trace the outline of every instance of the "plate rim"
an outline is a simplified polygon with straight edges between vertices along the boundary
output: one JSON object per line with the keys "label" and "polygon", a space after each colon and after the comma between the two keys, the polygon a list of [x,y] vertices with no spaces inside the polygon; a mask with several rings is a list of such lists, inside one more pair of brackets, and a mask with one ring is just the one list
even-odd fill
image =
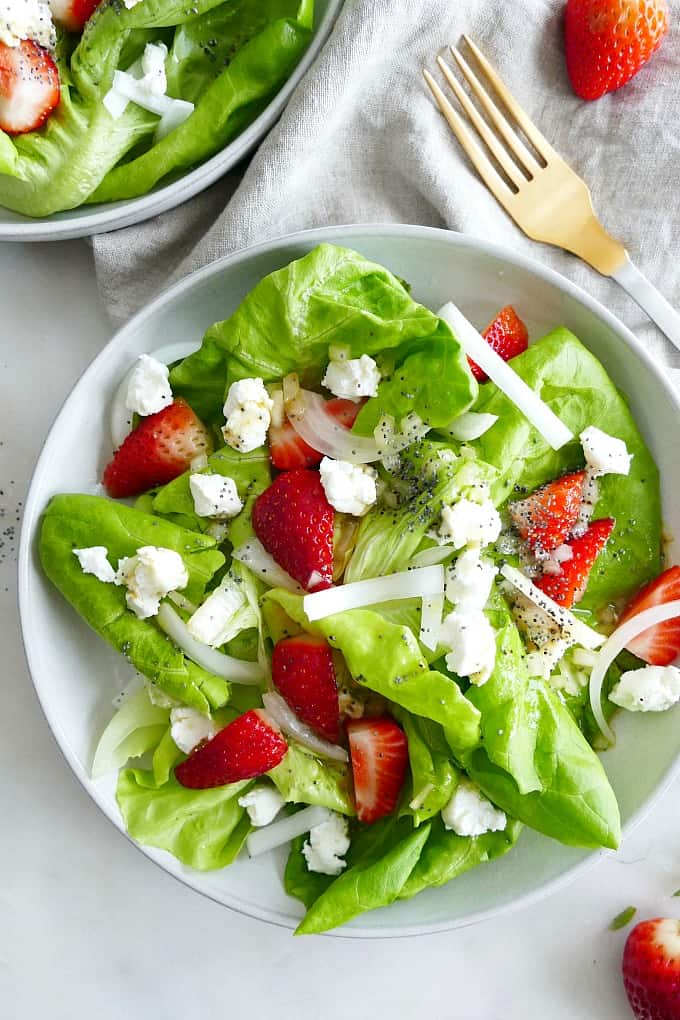
{"label": "plate rim", "polygon": [[[346,224],[305,230],[279,236],[227,255],[188,275],[163,291],[116,332],[77,378],[53,419],[33,468],[27,490],[18,551],[18,602],[21,640],[32,686],[51,734],[75,776],[88,795],[120,834],[155,865],[190,889],[238,913],[289,929],[295,928],[300,921],[279,911],[261,908],[232,896],[222,898],[194,884],[189,876],[166,866],[158,856],[162,851],[140,845],[128,835],[120,819],[110,812],[103,796],[77,760],[57,722],[51,719],[33,672],[33,661],[28,639],[30,615],[28,601],[33,566],[32,557],[36,526],[44,508],[37,505],[37,486],[48,463],[46,446],[75,392],[123,340],[128,332],[136,331],[164,305],[172,302],[205,280],[260,254],[296,244],[342,243],[342,238],[350,232],[354,238],[382,236],[404,239],[429,239],[494,257],[537,276],[577,300],[612,329],[646,366],[664,391],[680,418],[680,396],[651,354],[634,333],[599,301],[559,272],[529,256],[515,252],[501,244],[442,228],[398,223],[379,224]],[[428,935],[461,928],[518,910],[539,901],[569,884],[611,851],[597,849],[589,852],[560,874],[541,883],[535,888],[499,906],[471,913],[462,918],[430,924],[402,925],[386,930],[355,925],[323,934],[331,938],[395,938]],[[654,791],[623,826],[621,843],[654,807],[680,773],[680,753],[660,779]]]}

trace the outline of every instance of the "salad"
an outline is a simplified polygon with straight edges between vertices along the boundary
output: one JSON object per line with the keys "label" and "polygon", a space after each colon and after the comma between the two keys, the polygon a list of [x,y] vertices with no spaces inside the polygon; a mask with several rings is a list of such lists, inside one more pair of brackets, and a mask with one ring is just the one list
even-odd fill
{"label": "salad", "polygon": [[196,0],[189,5],[168,0],[0,0],[0,204],[29,216],[45,216],[89,202],[108,202],[138,197],[216,154],[258,116],[290,75],[310,42],[315,0]]}
{"label": "salad", "polygon": [[619,809],[598,753],[612,742],[613,711],[662,711],[680,701],[680,566],[663,569],[658,471],[625,402],[598,360],[562,326],[529,345],[526,328],[513,307],[504,307],[482,336],[452,303],[435,313],[415,302],[404,282],[355,251],[325,244],[261,280],[230,317],[207,330],[199,349],[171,363],[142,354],[121,382],[111,410],[112,452],[101,477],[108,495],[54,495],[41,520],[40,557],[47,576],[87,622],[137,671],[95,749],[93,777],[117,772],[117,803],[130,836],[196,869],[221,869],[238,858],[288,846],[284,888],[307,908],[299,933],[322,932],[366,911],[441,885],[514,849],[524,825],[571,846],[616,848],[620,837]]}

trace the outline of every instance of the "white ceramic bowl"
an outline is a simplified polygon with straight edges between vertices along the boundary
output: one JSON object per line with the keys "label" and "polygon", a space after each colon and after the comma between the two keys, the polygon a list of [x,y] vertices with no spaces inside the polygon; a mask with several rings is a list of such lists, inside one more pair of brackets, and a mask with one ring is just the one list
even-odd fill
{"label": "white ceramic bowl", "polygon": [[80,207],[37,219],[6,209],[0,203],[0,241],[48,241],[82,237],[114,230],[148,219],[183,203],[215,182],[257,146],[281,115],[294,89],[306,73],[328,37],[344,0],[316,0],[314,32],[308,48],[290,77],[260,115],[240,134],[220,152],[171,183],[159,185],[146,195],[133,199]]}
{"label": "white ceramic bowl", "polygon": [[[212,322],[225,318],[261,277],[302,255],[323,240],[356,248],[410,282],[416,298],[434,309],[452,298],[476,324],[485,324],[502,305],[513,302],[536,338],[561,323],[573,330],[604,362],[616,383],[629,396],[634,414],[661,467],[667,529],[680,535],[680,465],[669,437],[677,434],[680,406],[663,375],[631,333],[596,301],[554,272],[499,247],[443,230],[399,225],[332,228],[307,232],[254,247],[210,266],[179,283],[139,314],[109,343],[79,380],[54,424],[36,468],[26,506],[20,553],[20,605],[26,653],[35,686],[50,727],[75,774],[94,800],[122,832],[122,824],[113,795],[114,779],[92,782],[87,772],[95,742],[112,713],[111,699],[129,676],[129,667],[83,623],[41,574],[36,553],[36,535],[41,513],[52,493],[93,490],[110,453],[107,407],[120,380],[135,356],[177,341],[197,340]],[[361,917],[338,933],[350,936],[394,936],[431,932],[471,923],[541,896],[574,876],[598,854],[569,848],[525,829],[516,848],[501,860],[474,869],[446,886]],[[620,803],[625,828],[630,828],[677,771],[680,737],[676,712],[645,716],[625,715],[617,722],[618,744],[605,755],[605,764]],[[185,868],[166,852],[143,848],[148,857],[189,886],[234,909],[274,923],[292,927],[301,915],[300,905],[285,895],[281,881],[284,853],[239,862],[222,872],[198,873]],[[677,546],[669,551],[671,560],[680,561]]]}

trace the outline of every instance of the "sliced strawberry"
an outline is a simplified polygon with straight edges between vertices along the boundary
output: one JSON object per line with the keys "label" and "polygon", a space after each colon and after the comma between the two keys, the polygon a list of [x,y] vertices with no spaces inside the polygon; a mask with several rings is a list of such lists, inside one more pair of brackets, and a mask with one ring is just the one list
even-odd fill
{"label": "sliced strawberry", "polygon": [[565,543],[571,549],[572,558],[560,563],[560,573],[544,574],[534,583],[560,605],[569,608],[583,596],[591,570],[598,556],[604,547],[615,525],[615,521],[609,517],[592,522],[584,534]]}
{"label": "sliced strawberry", "polygon": [[[486,328],[482,334],[492,348],[506,362],[526,350],[528,346],[528,332],[524,323],[519,317],[511,305],[506,305]],[[471,371],[479,383],[487,382],[488,376],[472,359],[468,359]]]}
{"label": "sliced strawberry", "polygon": [[340,736],[339,699],[331,648],[323,638],[310,635],[299,635],[280,641],[274,648],[272,660],[272,678],[275,685],[298,717],[330,742],[338,742]]}
{"label": "sliced strawberry", "polygon": [[280,566],[310,592],[330,587],[333,579],[333,548],[334,512],[325,495],[318,473],[312,470],[296,469],[280,474],[269,487],[257,499],[253,507],[252,522],[256,536]]}
{"label": "sliced strawberry", "polygon": [[189,468],[191,462],[197,455],[210,452],[212,444],[207,430],[191,408],[183,399],[177,399],[170,405],[158,412],[142,419],[140,423],[125,439],[104,471],[103,482],[111,497],[128,497],[137,495],[157,485],[165,484],[177,477]]}
{"label": "sliced strawberry", "polygon": [[577,522],[582,501],[586,476],[585,470],[569,474],[550,482],[538,489],[525,499],[511,503],[509,508],[512,519],[521,537],[535,550],[548,552],[563,544]]}
{"label": "sliced strawberry", "polygon": [[622,972],[625,989],[634,1015],[639,1020],[677,1020],[680,1016],[680,921],[674,918],[655,918],[638,923],[629,933],[623,953]]}
{"label": "sliced strawberry", "polygon": [[39,129],[58,105],[60,100],[60,87],[58,70],[49,53],[32,40],[22,40],[16,48],[0,43],[0,129],[11,135],[18,135]]}
{"label": "sliced strawberry", "polygon": [[[627,645],[628,650],[647,663],[664,666],[671,664],[680,653],[680,617],[650,627]],[[646,609],[680,599],[680,566],[673,566],[648,583],[633,599],[625,609],[619,621],[621,623]]]}
{"label": "sliced strawberry", "polygon": [[288,745],[264,711],[256,709],[247,712],[230,723],[206,743],[202,744],[174,769],[176,777],[181,786],[193,789],[206,789],[257,777],[264,774],[280,763],[287,751]]}
{"label": "sliced strawberry", "polygon": [[351,720],[347,725],[357,813],[360,821],[370,823],[392,812],[397,804],[406,774],[408,762],[408,743],[405,733],[391,717],[384,716],[380,718]]}
{"label": "sliced strawberry", "polygon": [[[269,430],[269,438],[270,454],[273,465],[280,470],[315,467],[320,463],[323,455],[307,444],[298,434],[287,419],[279,426],[271,426]],[[345,427],[352,428],[363,402],[356,402],[343,398],[334,398],[326,402],[326,411]]]}
{"label": "sliced strawberry", "polygon": [[99,4],[100,0],[48,0],[55,21],[71,32],[81,31]]}

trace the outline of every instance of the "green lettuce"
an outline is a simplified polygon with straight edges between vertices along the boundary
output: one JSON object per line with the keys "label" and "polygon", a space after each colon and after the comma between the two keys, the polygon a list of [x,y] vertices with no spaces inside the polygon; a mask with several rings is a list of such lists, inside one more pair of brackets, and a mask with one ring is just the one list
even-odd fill
{"label": "green lettuce", "polygon": [[411,799],[420,798],[420,806],[409,810],[416,825],[438,814],[453,796],[458,782],[459,772],[452,759],[452,753],[441,726],[422,717],[414,716],[400,708],[393,706],[393,713],[402,726],[407,736],[409,761],[411,776]]}
{"label": "green lettuce", "polygon": [[353,815],[355,811],[349,766],[341,762],[320,759],[290,740],[288,750],[282,761],[267,773],[283,798],[290,803],[302,803],[324,807],[346,815]]}
{"label": "green lettuce", "polygon": [[129,758],[136,758],[155,748],[168,730],[169,720],[169,709],[152,704],[144,687],[139,692],[127,700],[117,711],[103,732],[96,748],[91,771],[93,779],[117,770],[128,762]]}

